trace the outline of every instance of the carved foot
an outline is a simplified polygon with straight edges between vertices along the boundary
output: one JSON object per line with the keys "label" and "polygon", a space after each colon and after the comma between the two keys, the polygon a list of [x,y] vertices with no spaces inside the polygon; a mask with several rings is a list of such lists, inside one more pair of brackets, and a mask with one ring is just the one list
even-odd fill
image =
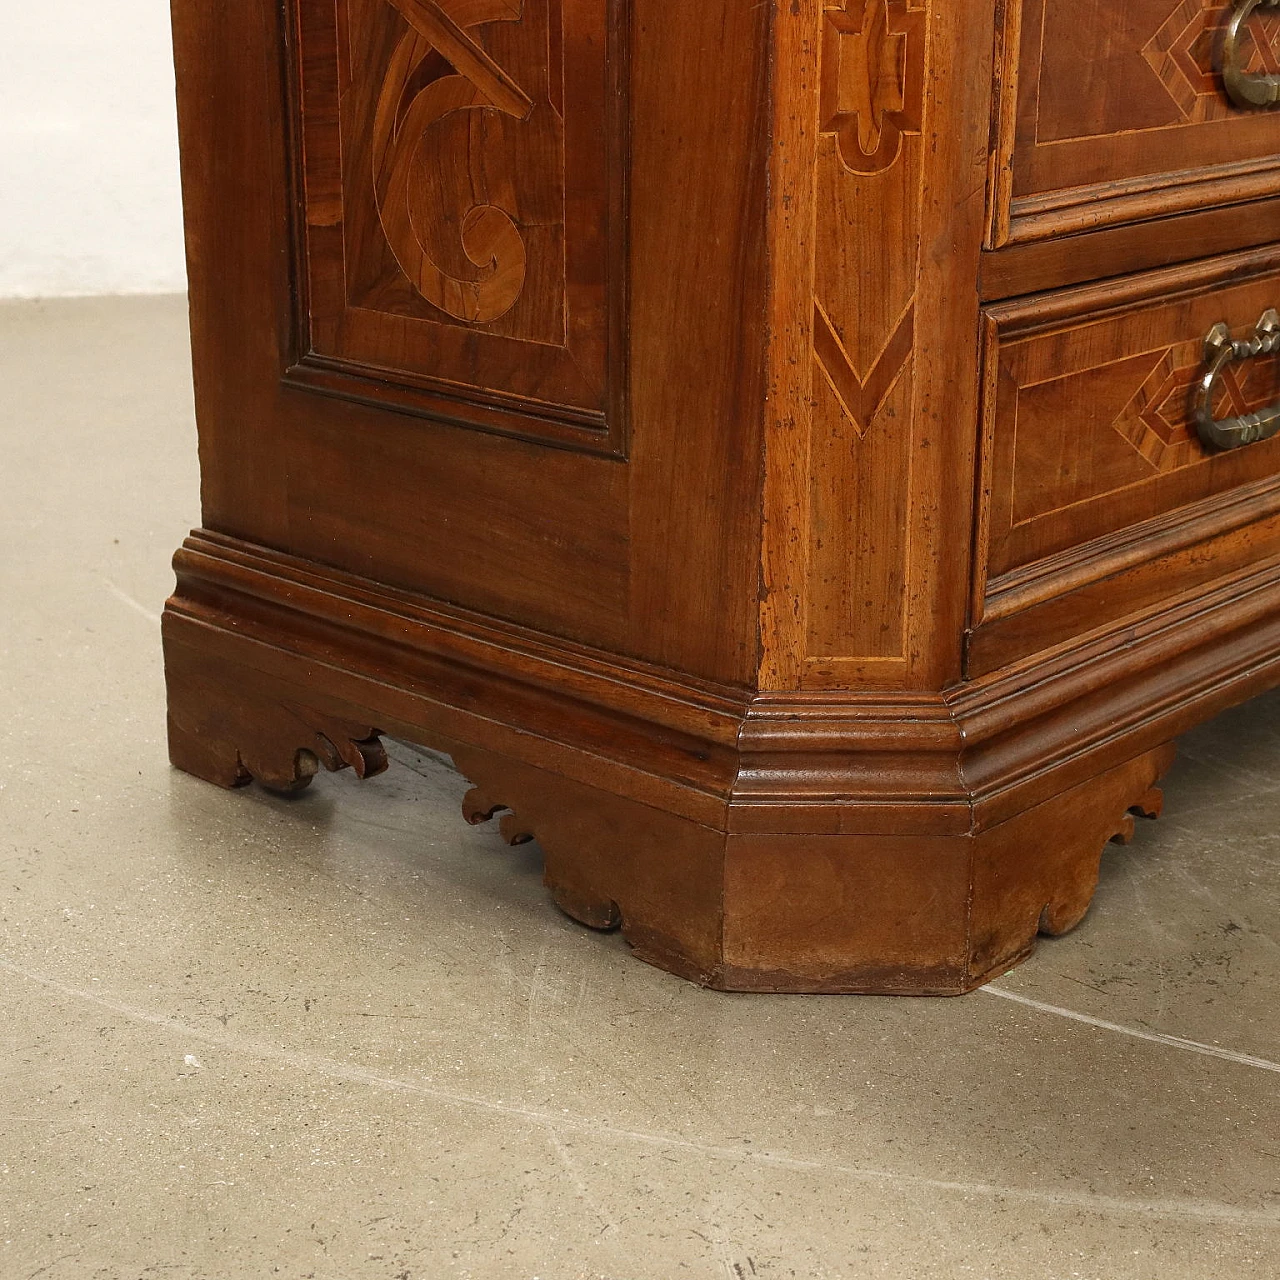
{"label": "carved foot", "polygon": [[623,922],[621,911],[617,903],[610,900],[584,895],[566,886],[549,884],[549,891],[559,909],[576,921],[592,929],[609,932],[620,928]]}
{"label": "carved foot", "polygon": [[306,788],[322,767],[332,773],[350,767],[363,779],[386,771],[389,761],[375,727],[347,722],[291,702],[286,692],[273,688],[262,674],[216,662],[172,644],[165,655],[169,697],[169,745],[171,762],[179,769],[226,788],[242,787],[254,779],[271,790],[293,794]]}
{"label": "carved foot", "polygon": [[1128,845],[1134,837],[1136,830],[1135,817],[1142,817],[1149,820],[1157,819],[1163,811],[1163,793],[1160,787],[1152,787],[1138,802],[1131,806],[1127,812],[1121,819],[1117,831],[1110,837],[1110,842],[1122,845]]}
{"label": "carved foot", "polygon": [[[1075,874],[1064,876],[1055,899],[1045,906],[1040,916],[1039,933],[1050,936],[1060,936],[1074,929],[1086,915],[1096,892],[1101,855],[1096,860],[1086,852]],[[1112,844],[1130,845],[1136,831],[1136,816],[1152,820],[1159,817],[1163,808],[1163,792],[1159,786],[1150,785],[1135,802],[1129,804],[1120,816],[1107,840]],[[1167,749],[1159,758],[1159,768],[1162,773],[1172,758],[1172,749]]]}
{"label": "carved foot", "polygon": [[464,798],[462,808],[465,821],[472,826],[484,825],[507,807],[503,804],[489,800],[479,788],[471,788]]}
{"label": "carved foot", "polygon": [[507,805],[489,800],[479,788],[473,788],[465,797],[463,803],[463,815],[468,824],[474,826],[483,825],[501,813],[500,834],[508,846],[515,847],[532,842],[535,836]]}
{"label": "carved foot", "polygon": [[[622,926],[622,914],[616,902],[562,882],[549,859],[546,868],[545,881],[553,899],[561,910],[575,920],[593,929],[611,931]],[[468,791],[463,802],[463,816],[470,825],[477,826],[485,824],[501,813],[500,833],[507,844],[514,847],[531,842],[536,838],[531,824],[524,823],[506,804],[494,800],[479,786]]]}
{"label": "carved foot", "polygon": [[1130,809],[1130,813],[1151,820],[1157,819],[1162,815],[1164,804],[1164,795],[1161,787],[1154,786]]}
{"label": "carved foot", "polygon": [[1092,886],[1066,893],[1060,898],[1046,905],[1042,910],[1037,930],[1040,935],[1058,937],[1070,932],[1078,926],[1087,914],[1096,891],[1096,876]]}

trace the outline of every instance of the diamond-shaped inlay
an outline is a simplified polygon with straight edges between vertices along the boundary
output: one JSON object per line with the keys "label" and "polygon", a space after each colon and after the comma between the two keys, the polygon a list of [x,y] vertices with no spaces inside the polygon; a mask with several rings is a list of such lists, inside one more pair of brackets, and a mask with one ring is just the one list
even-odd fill
{"label": "diamond-shaped inlay", "polygon": [[[1143,49],[1143,55],[1188,123],[1201,123],[1222,119],[1236,113],[1225,93],[1218,70],[1219,51],[1223,30],[1234,6],[1218,0],[1181,0]],[[1280,70],[1280,15],[1258,13],[1252,21],[1243,48],[1248,56],[1245,69],[1251,73],[1277,74]]]}
{"label": "diamond-shaped inlay", "polygon": [[[1195,390],[1205,371],[1202,340],[1169,349],[1112,425],[1158,472],[1169,472],[1203,459],[1205,454],[1194,425],[1193,413]],[[1248,363],[1228,366],[1219,377],[1221,394],[1214,408],[1218,418],[1242,415],[1257,409],[1268,401],[1272,388],[1251,385],[1257,374]]]}

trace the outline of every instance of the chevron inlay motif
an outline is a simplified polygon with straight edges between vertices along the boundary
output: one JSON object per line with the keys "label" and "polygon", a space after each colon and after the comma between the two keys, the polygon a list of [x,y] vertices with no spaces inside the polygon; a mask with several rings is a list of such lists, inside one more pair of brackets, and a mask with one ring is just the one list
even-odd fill
{"label": "chevron inlay motif", "polygon": [[907,310],[890,339],[864,378],[859,376],[821,304],[815,304],[814,325],[814,349],[819,366],[859,436],[863,437],[896,384],[912,353],[914,342],[914,305]]}

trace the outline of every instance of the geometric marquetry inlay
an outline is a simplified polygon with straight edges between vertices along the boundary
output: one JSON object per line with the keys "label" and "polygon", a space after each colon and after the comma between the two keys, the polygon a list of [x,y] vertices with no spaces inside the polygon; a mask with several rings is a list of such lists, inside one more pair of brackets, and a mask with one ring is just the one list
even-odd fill
{"label": "geometric marquetry inlay", "polygon": [[[1234,7],[1219,0],[1177,0],[1175,7],[1141,52],[1188,123],[1199,123],[1228,118],[1236,112],[1223,92],[1219,70],[1222,29]],[[1274,75],[1280,72],[1280,22],[1273,16],[1257,15],[1242,40],[1247,71]]]}
{"label": "geometric marquetry inlay", "polygon": [[[1195,341],[1170,348],[1135,393],[1113,426],[1155,470],[1164,473],[1202,461],[1208,455],[1197,434],[1193,415],[1194,395],[1205,369],[1203,341]],[[1218,418],[1238,416],[1259,408],[1259,396],[1249,389],[1250,365],[1228,365],[1219,378],[1220,393],[1214,409]]]}
{"label": "geometric marquetry inlay", "polygon": [[[1203,343],[1195,343],[1168,350],[1112,425],[1158,472],[1170,471],[1204,457],[1204,450],[1199,443],[1191,413],[1193,389],[1203,371]],[[1222,381],[1232,399],[1231,415],[1243,411],[1239,389],[1229,367]]]}
{"label": "geometric marquetry inlay", "polygon": [[814,321],[814,346],[819,368],[852,424],[859,438],[863,437],[898,380],[911,356],[914,344],[914,306],[909,307],[869,370],[860,374],[854,367],[853,362],[821,305],[816,303]]}

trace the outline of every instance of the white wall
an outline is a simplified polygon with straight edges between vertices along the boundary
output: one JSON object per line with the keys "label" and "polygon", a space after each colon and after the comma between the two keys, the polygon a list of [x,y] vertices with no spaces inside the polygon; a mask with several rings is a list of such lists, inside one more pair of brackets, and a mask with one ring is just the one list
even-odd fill
{"label": "white wall", "polygon": [[185,288],[168,0],[0,0],[0,297],[180,291]]}

